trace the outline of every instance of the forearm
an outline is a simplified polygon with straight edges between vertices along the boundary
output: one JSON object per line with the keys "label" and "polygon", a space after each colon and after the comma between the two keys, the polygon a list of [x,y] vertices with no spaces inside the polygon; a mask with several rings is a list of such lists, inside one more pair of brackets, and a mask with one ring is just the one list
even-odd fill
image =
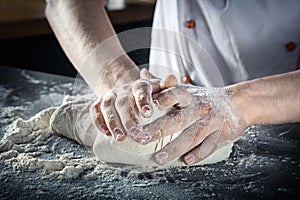
{"label": "forearm", "polygon": [[[105,0],[88,0],[84,1],[80,0],[51,0],[47,2],[46,14],[47,18],[55,34],[66,54],[75,67],[92,88],[94,91],[96,88],[95,82],[103,87],[110,89],[122,82],[126,82],[136,80],[138,77],[138,69],[132,61],[128,57],[122,48],[118,40],[104,8]],[[95,75],[99,80],[94,80]],[[128,78],[128,71],[130,74],[130,78]],[[123,77],[125,73],[127,77]]]}
{"label": "forearm", "polygon": [[243,117],[247,125],[260,124],[276,124],[296,122],[300,122],[300,71],[296,71],[294,72],[262,78],[241,83],[225,88],[232,93],[232,101],[237,110]]}

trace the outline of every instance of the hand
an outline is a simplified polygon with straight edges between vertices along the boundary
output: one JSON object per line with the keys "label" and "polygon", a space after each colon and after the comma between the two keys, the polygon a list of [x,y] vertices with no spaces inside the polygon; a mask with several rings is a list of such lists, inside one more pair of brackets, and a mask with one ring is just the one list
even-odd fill
{"label": "hand", "polygon": [[160,150],[155,153],[153,157],[157,164],[164,165],[183,155],[183,161],[188,165],[194,164],[202,160],[210,155],[216,150],[229,143],[235,141],[238,137],[242,135],[247,125],[236,108],[229,90],[212,88],[188,87],[186,88],[188,92],[182,92],[186,89],[183,87],[176,87],[163,91],[153,97],[161,107],[166,107],[176,105],[189,99],[191,103],[186,107],[173,110],[166,115],[150,124],[143,127],[143,131],[137,136],[134,139],[142,144],[146,144],[182,130],[180,135]]}
{"label": "hand", "polygon": [[139,112],[144,118],[148,118],[152,116],[154,103],[152,99],[152,94],[160,91],[166,88],[172,87],[177,85],[177,81],[175,76],[171,75],[161,81],[152,75],[146,70],[141,70],[140,75],[141,79],[137,80],[130,84],[126,84],[107,93],[103,98],[99,98],[91,107],[90,112],[93,123],[101,132],[107,135],[111,135],[118,141],[123,141],[128,133],[133,136],[140,132],[141,128],[138,119]]}

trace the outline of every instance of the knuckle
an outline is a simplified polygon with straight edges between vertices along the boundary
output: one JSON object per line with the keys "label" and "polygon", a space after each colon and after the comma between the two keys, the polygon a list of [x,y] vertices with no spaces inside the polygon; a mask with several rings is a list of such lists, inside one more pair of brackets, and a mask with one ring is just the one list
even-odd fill
{"label": "knuckle", "polygon": [[101,119],[99,116],[99,114],[95,112],[91,113],[90,114],[90,118],[94,121],[100,121]]}
{"label": "knuckle", "polygon": [[129,110],[129,117],[134,123],[138,124],[138,120],[133,110],[134,109],[130,107]]}
{"label": "knuckle", "polygon": [[151,87],[151,85],[148,81],[144,80],[139,80],[135,82],[133,86],[134,91],[135,90],[144,89],[150,89]]}
{"label": "knuckle", "polygon": [[107,126],[111,128],[112,129],[116,126],[115,123],[115,121],[114,120],[110,120],[107,122]]}
{"label": "knuckle", "polygon": [[110,113],[106,113],[106,123],[110,126],[114,125],[115,123],[115,119],[114,115]]}
{"label": "knuckle", "polygon": [[115,100],[116,98],[115,94],[111,93],[108,95],[102,100],[101,105],[102,108],[106,108],[111,107],[111,106]]}
{"label": "knuckle", "polygon": [[149,99],[148,95],[145,93],[140,94],[137,98],[137,101],[140,103],[144,103],[148,101]]}
{"label": "knuckle", "polygon": [[128,105],[129,101],[129,97],[128,96],[124,96],[119,98],[118,98],[116,102],[116,106],[121,107],[126,106],[124,105]]}
{"label": "knuckle", "polygon": [[171,100],[169,99],[174,99],[175,95],[173,91],[169,89],[167,90],[164,91],[164,93],[163,91],[159,97],[159,99],[166,101]]}
{"label": "knuckle", "polygon": [[120,88],[123,90],[127,90],[131,87],[130,86],[126,84],[127,85],[124,85]]}
{"label": "knuckle", "polygon": [[180,87],[176,87],[173,91],[175,95],[181,98],[187,98],[185,97],[189,96],[189,94],[185,88]]}
{"label": "knuckle", "polygon": [[130,118],[126,118],[128,119],[125,119],[124,126],[128,132],[132,127],[138,126],[136,125],[139,123],[134,123]]}
{"label": "knuckle", "polygon": [[105,99],[102,104],[102,107],[106,108],[111,106],[112,102],[112,99],[110,98],[106,99]]}

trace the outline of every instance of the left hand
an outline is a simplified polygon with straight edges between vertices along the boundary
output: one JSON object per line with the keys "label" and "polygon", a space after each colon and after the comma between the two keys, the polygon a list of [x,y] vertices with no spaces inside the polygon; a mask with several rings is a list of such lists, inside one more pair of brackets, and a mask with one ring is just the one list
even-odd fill
{"label": "left hand", "polygon": [[138,113],[140,113],[143,117],[148,118],[152,116],[154,104],[152,98],[152,93],[157,93],[166,88],[172,87],[177,85],[177,81],[175,76],[171,75],[168,76],[162,81],[151,74],[146,70],[141,70],[139,79],[129,84],[125,84],[116,89],[110,91],[103,97],[98,99],[90,108],[90,115],[95,126],[103,133],[107,135],[112,135],[118,141],[123,141],[128,133],[133,136],[140,132],[141,128],[138,119]]}
{"label": "left hand", "polygon": [[[191,103],[188,107],[175,110],[150,124],[143,127],[143,132],[136,137],[134,139],[142,144],[146,144],[168,135],[181,131],[183,132],[176,138],[159,151],[155,153],[153,157],[156,162],[161,165],[165,165],[183,155],[183,162],[188,165],[194,164],[202,160],[212,154],[213,152],[231,142],[235,141],[238,137],[242,135],[247,125],[240,112],[236,109],[234,99],[231,93],[221,88],[219,89],[210,89],[195,87],[197,89],[198,88],[198,94],[188,94],[184,99],[192,99]],[[176,95],[176,88],[169,88],[170,91],[166,90],[157,95],[154,99],[158,101],[159,105],[170,106],[174,105],[174,102],[166,101],[166,96],[170,97],[170,93]],[[144,139],[146,134],[150,139],[146,141]],[[207,112],[210,108],[211,105],[211,109],[207,117]]]}

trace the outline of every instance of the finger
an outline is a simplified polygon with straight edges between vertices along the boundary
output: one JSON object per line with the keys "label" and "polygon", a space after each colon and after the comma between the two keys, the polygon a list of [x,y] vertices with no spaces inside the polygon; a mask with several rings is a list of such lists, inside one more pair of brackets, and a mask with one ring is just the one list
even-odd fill
{"label": "finger", "polygon": [[176,77],[173,75],[167,75],[160,83],[160,88],[161,90],[165,90],[165,89],[178,86],[178,82]]}
{"label": "finger", "polygon": [[161,91],[160,84],[160,79],[150,79],[152,80],[148,80],[148,81],[152,88],[152,94],[153,94],[157,93]]}
{"label": "finger", "polygon": [[200,119],[205,119],[209,118],[210,105],[208,104],[204,105],[201,104],[182,109],[177,109],[172,111],[163,117],[158,119],[152,123],[147,125],[143,127],[143,132],[138,135],[134,139],[138,142],[142,144],[146,144],[156,140],[175,133],[188,127],[195,122]]}
{"label": "finger", "polygon": [[157,93],[161,91],[162,90],[173,87],[177,86],[178,84],[177,78],[173,75],[168,75],[163,79],[161,80],[157,77],[156,77],[150,73],[147,69],[145,69],[145,68],[141,70],[140,75],[141,79],[144,79],[152,82],[151,83],[153,89],[153,93]]}
{"label": "finger", "polygon": [[149,81],[151,84],[153,89],[152,93],[154,94],[166,89],[178,86],[177,78],[173,75],[167,75],[164,79],[160,80],[161,79],[150,79]]}
{"label": "finger", "polygon": [[198,146],[192,150],[185,156],[184,156],[183,160],[186,165],[191,165],[199,162],[209,156],[216,150],[221,146],[219,142],[220,142],[221,135],[221,131],[215,131],[204,139],[204,141]]}
{"label": "finger", "polygon": [[133,96],[129,96],[126,94],[122,95],[119,95],[116,99],[116,101],[115,106],[121,121],[121,122],[127,133],[131,135],[131,137],[135,137],[141,132],[141,128],[138,121],[137,115],[135,111],[135,104]]}
{"label": "finger", "polygon": [[185,130],[184,130],[182,134],[178,136],[178,137],[168,144],[162,149],[154,154],[154,159],[156,163],[160,165],[164,165],[178,158],[187,152],[194,146],[197,144],[197,135],[203,127],[203,124],[199,121],[198,121]]}
{"label": "finger", "polygon": [[160,79],[151,74],[147,69],[143,68],[140,72],[140,78],[145,80],[149,81],[150,85],[151,83],[152,89],[152,93],[156,93],[160,91],[161,90],[160,87]]}
{"label": "finger", "polygon": [[136,81],[132,88],[132,93],[135,99],[136,106],[143,117],[148,118],[152,116],[153,112],[152,92],[152,89],[151,85],[148,81],[140,80],[138,81]]}
{"label": "finger", "polygon": [[[222,140],[221,133],[223,133],[226,128],[225,122],[223,116],[217,115],[219,116],[214,116],[208,121],[207,122],[201,132],[198,133],[197,137],[199,137],[198,142],[195,146],[191,147],[194,149],[190,149],[188,154],[184,156],[183,160],[185,164],[190,165],[191,165],[200,161],[207,157],[212,153],[219,147],[213,147],[215,146],[211,144],[213,143],[217,144],[216,145],[220,144],[225,141]],[[211,143],[210,145],[209,143],[210,141]],[[212,150],[212,152],[209,151]],[[200,150],[201,147],[201,152]]]}
{"label": "finger", "polygon": [[103,100],[99,98],[99,99],[94,102],[91,106],[89,110],[90,117],[92,120],[92,122],[97,129],[102,133],[108,136],[112,135],[111,134],[105,123],[105,121],[102,114],[100,107],[102,101]]}
{"label": "finger", "polygon": [[192,100],[192,98],[185,88],[181,87],[174,87],[165,90],[157,94],[153,95],[154,102],[155,101],[157,101],[158,107],[160,109],[169,108],[174,106],[175,105],[179,107],[185,107],[191,104]]}
{"label": "finger", "polygon": [[[210,125],[209,121],[207,121],[199,120],[181,133],[178,137],[168,144],[161,150],[154,155],[154,159],[158,164],[163,165],[168,163],[176,159],[190,151],[201,144],[207,137],[210,129]],[[189,162],[196,163],[197,161],[195,156],[189,154],[184,157],[184,162]]]}
{"label": "finger", "polygon": [[152,79],[158,79],[160,78],[156,77],[150,73],[147,69],[143,68],[140,72],[140,78],[143,79],[149,80]]}
{"label": "finger", "polygon": [[109,94],[103,98],[103,100],[101,103],[101,109],[103,117],[107,126],[109,130],[117,141],[123,141],[125,138],[126,137],[125,132],[120,120],[117,112],[114,105],[116,100],[116,95],[112,93]]}

